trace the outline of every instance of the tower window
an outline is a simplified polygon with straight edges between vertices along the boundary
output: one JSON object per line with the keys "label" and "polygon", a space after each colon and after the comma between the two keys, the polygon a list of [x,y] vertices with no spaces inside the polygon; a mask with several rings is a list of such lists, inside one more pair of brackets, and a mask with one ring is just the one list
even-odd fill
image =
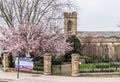
{"label": "tower window", "polygon": [[72,29],[72,21],[69,20],[67,24],[68,28],[67,26],[67,31],[71,31]]}

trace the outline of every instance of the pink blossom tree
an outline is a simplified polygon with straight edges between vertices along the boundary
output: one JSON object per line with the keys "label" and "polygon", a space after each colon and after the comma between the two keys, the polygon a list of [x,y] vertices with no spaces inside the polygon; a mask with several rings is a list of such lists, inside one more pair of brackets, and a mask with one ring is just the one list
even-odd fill
{"label": "pink blossom tree", "polygon": [[50,53],[52,55],[60,55],[65,53],[65,52],[70,50],[71,49],[70,44],[66,42],[67,36],[64,34],[63,33],[61,29],[57,27],[40,26],[28,23],[22,23],[24,24],[19,24],[19,26],[15,28],[4,29],[0,29],[1,32],[3,37],[4,37],[4,40],[0,40],[2,49],[9,50],[7,51],[11,52],[16,55],[20,53],[23,54],[27,54],[25,55],[30,56],[30,53],[34,53],[34,54],[39,56],[44,54],[46,53]]}

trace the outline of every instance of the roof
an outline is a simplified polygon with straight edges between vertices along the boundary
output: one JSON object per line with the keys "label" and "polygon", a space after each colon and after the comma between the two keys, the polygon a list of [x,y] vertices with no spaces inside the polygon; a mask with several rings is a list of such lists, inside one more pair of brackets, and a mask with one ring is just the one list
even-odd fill
{"label": "roof", "polygon": [[83,37],[87,36],[98,37],[113,37],[111,36],[116,37],[120,37],[120,31],[78,31],[77,34],[77,36]]}

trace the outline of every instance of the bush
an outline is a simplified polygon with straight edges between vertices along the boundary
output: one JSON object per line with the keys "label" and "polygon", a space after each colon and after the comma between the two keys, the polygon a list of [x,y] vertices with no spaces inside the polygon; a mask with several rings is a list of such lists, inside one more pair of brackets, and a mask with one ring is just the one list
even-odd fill
{"label": "bush", "polygon": [[60,65],[62,63],[59,61],[53,61],[52,64],[55,65]]}
{"label": "bush", "polygon": [[34,57],[33,61],[35,62],[33,63],[39,65],[44,63],[44,58],[42,57]]}
{"label": "bush", "polygon": [[109,62],[111,60],[108,58],[102,58],[102,62]]}
{"label": "bush", "polygon": [[109,63],[97,63],[96,66],[96,68],[109,68]]}
{"label": "bush", "polygon": [[110,67],[117,68],[115,67],[120,67],[120,63],[118,62],[112,62],[110,65]]}
{"label": "bush", "polygon": [[92,57],[86,56],[80,56],[80,59],[84,59],[86,63],[88,63],[92,61],[91,58]]}
{"label": "bush", "polygon": [[84,69],[91,69],[95,67],[94,64],[81,64],[80,66],[80,70],[81,68]]}
{"label": "bush", "polygon": [[65,62],[66,59],[64,59],[64,56],[54,56],[52,59],[52,64],[55,65],[59,65],[64,62]]}
{"label": "bush", "polygon": [[34,60],[34,65],[33,69],[39,71],[43,71],[44,70],[43,59],[44,58],[37,59],[36,57]]}
{"label": "bush", "polygon": [[42,65],[36,66],[34,65],[33,69],[39,71],[43,71],[44,70],[44,66]]}

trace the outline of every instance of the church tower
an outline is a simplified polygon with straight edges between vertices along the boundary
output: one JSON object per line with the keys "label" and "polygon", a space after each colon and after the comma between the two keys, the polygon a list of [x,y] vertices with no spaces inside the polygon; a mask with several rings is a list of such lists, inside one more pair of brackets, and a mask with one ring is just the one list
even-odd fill
{"label": "church tower", "polygon": [[77,13],[75,12],[65,12],[64,15],[64,33],[68,35],[76,35],[77,27]]}

